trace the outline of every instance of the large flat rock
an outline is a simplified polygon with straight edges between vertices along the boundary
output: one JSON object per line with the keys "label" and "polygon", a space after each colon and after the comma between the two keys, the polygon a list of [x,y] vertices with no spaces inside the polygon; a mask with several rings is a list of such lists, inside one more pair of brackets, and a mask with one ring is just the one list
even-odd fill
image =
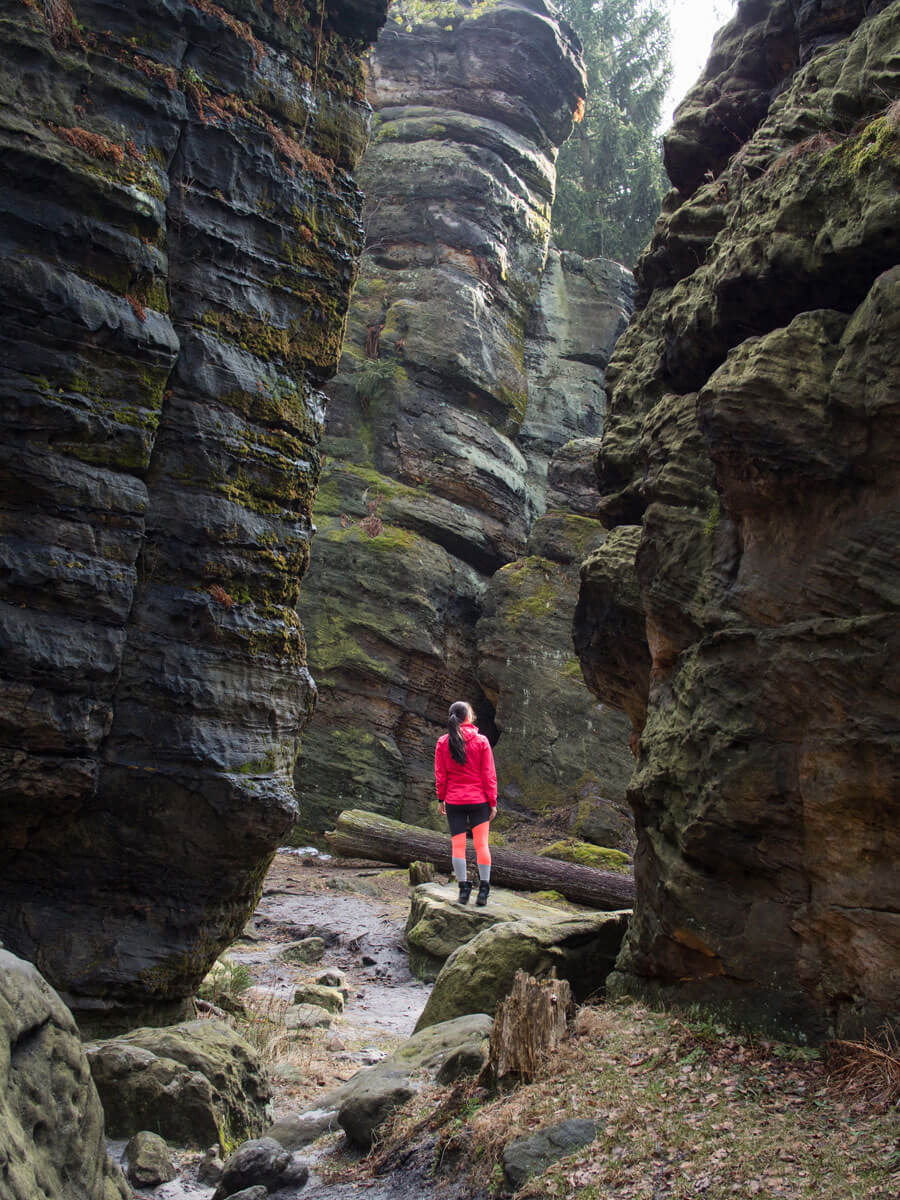
{"label": "large flat rock", "polygon": [[410,956],[410,968],[416,976],[427,981],[435,979],[446,959],[459,947],[484,930],[499,923],[526,919],[539,922],[558,920],[568,915],[564,910],[530,899],[520,897],[504,889],[492,888],[487,906],[479,908],[472,901],[467,906],[457,903],[458,888],[455,882],[447,885],[432,883],[420,885],[412,891],[410,911],[406,926],[406,938]]}

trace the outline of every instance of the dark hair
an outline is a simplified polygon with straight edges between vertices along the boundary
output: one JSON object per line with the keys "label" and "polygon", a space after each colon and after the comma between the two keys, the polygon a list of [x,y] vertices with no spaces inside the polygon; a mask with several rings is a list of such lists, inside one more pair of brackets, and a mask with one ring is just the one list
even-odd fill
{"label": "dark hair", "polygon": [[465,742],[460,732],[460,725],[470,720],[472,713],[471,706],[466,702],[458,701],[450,705],[448,720],[448,740],[450,753],[453,759],[463,765],[467,759]]}

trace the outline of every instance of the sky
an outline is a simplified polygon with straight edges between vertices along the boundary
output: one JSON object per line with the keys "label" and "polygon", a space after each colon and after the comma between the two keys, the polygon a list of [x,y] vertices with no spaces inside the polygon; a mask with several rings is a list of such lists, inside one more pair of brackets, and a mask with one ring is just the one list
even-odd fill
{"label": "sky", "polygon": [[672,35],[673,78],[662,111],[662,128],[667,129],[671,123],[672,112],[699,76],[706,62],[714,34],[718,28],[728,21],[736,8],[732,0],[669,0]]}

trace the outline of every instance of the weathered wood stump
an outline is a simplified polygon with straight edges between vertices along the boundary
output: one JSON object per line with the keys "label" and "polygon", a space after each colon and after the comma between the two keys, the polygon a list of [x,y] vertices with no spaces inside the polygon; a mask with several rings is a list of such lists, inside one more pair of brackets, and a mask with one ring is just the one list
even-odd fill
{"label": "weathered wood stump", "polygon": [[575,1007],[569,981],[555,978],[538,980],[519,969],[515,976],[512,991],[497,1007],[491,1034],[488,1059],[484,1072],[495,1087],[510,1082],[528,1082],[534,1079],[538,1068],[548,1055],[555,1053],[566,1038]]}
{"label": "weathered wood stump", "polygon": [[411,886],[417,886],[421,884],[433,882],[435,877],[435,868],[434,864],[430,862],[417,860],[410,863],[409,868],[409,882]]}
{"label": "weathered wood stump", "polygon": [[[634,881],[630,874],[611,872],[540,856],[504,849],[492,849],[492,884],[527,891],[556,890],[571,901],[607,911],[632,908],[634,899]],[[348,857],[376,859],[405,866],[417,860],[432,862],[439,871],[451,871],[449,837],[374,813],[360,810],[348,810],[340,814],[335,830],[325,835],[330,847],[335,854]]]}

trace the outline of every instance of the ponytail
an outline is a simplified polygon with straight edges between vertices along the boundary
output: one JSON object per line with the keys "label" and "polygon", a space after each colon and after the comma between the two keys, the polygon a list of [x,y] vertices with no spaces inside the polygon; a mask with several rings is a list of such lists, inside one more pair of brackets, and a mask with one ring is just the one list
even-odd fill
{"label": "ponytail", "polygon": [[450,706],[448,720],[448,741],[451,757],[460,764],[465,764],[467,758],[465,742],[460,732],[460,725],[470,720],[473,712],[467,702],[457,701]]}

